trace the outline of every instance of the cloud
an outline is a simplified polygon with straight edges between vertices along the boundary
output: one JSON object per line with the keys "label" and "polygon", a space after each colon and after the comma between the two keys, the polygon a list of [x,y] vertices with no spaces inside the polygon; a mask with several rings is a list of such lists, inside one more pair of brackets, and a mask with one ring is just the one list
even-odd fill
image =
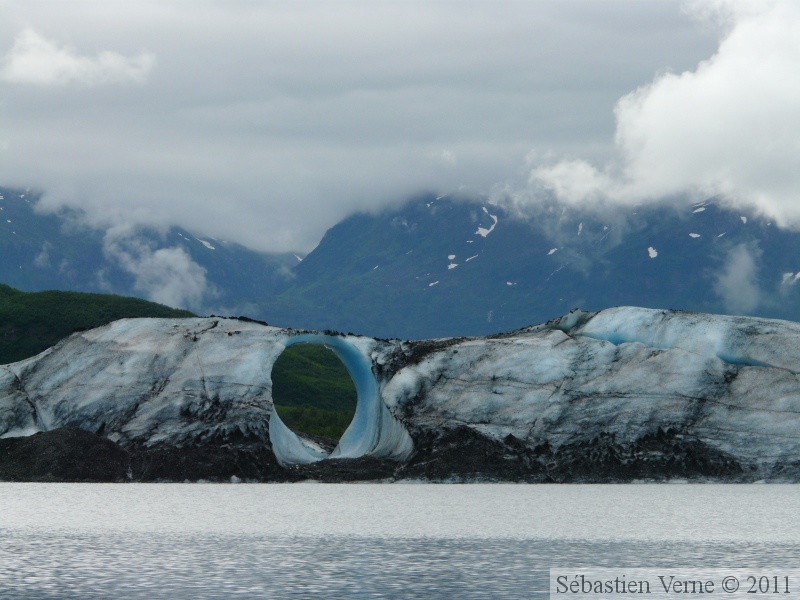
{"label": "cloud", "polygon": [[210,291],[210,287],[206,279],[206,270],[192,260],[189,254],[182,247],[171,247],[154,250],[148,243],[137,236],[134,228],[120,227],[109,229],[104,238],[104,255],[135,277],[134,288],[152,301],[169,306],[198,310]]}
{"label": "cloud", "polygon": [[3,3],[0,24],[0,70],[0,184],[43,190],[42,208],[74,207],[85,210],[97,226],[129,223],[162,226],[175,225],[265,251],[311,251],[328,228],[356,210],[376,210],[422,191],[488,190],[494,183],[518,177],[527,152],[548,150],[592,160],[609,155],[614,127],[613,107],[620,97],[664,67],[685,71],[715,50],[717,36],[684,17],[678,0],[647,2],[568,0],[499,3],[434,0],[423,2],[247,2],[131,2],[13,0]]}
{"label": "cloud", "polygon": [[566,159],[547,165],[537,165],[531,172],[529,182],[553,192],[558,199],[572,203],[595,202],[609,196],[616,196],[617,185],[613,178],[601,172],[588,162],[581,159]]}
{"label": "cloud", "polygon": [[50,86],[60,86],[72,83],[92,85],[111,83],[144,83],[157,62],[155,56],[149,53],[142,53],[133,57],[127,57],[115,52],[105,51],[101,52],[94,58],[79,55],[74,48],[61,45],[44,37],[29,27],[18,34],[12,47],[5,57],[0,77],[5,81],[11,83]]}
{"label": "cloud", "polygon": [[34,259],[34,265],[40,268],[46,268],[50,267],[50,258],[49,251],[52,246],[50,242],[45,241],[42,245],[42,248],[40,252]]}
{"label": "cloud", "polygon": [[448,164],[452,165],[456,165],[457,161],[457,158],[454,152],[449,150],[445,149],[440,152],[439,156],[442,161]]}
{"label": "cloud", "polygon": [[541,186],[568,202],[590,202],[600,197],[624,203],[654,200],[677,194],[722,195],[730,204],[751,206],[785,226],[800,227],[800,110],[800,4],[792,0],[709,0],[687,4],[689,13],[718,21],[723,36],[714,55],[682,73],[665,72],[620,99],[616,106],[615,159],[601,163],[572,158],[532,167],[530,184]]}
{"label": "cloud", "polygon": [[752,314],[762,302],[762,294],[757,281],[758,271],[757,262],[761,255],[759,247],[745,244],[740,244],[733,247],[728,253],[721,271],[717,274],[714,284],[714,290],[722,300],[727,311],[733,314]]}

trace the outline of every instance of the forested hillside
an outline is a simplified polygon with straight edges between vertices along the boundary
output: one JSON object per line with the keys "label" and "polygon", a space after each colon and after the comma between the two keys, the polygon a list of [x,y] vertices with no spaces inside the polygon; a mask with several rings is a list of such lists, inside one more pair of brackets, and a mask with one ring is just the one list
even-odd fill
{"label": "forested hillside", "polygon": [[0,364],[14,362],[37,354],[53,345],[73,331],[101,326],[118,319],[129,317],[189,317],[194,316],[191,312],[175,309],[141,299],[111,295],[73,292],[49,291],[31,293],[23,292],[0,283]]}

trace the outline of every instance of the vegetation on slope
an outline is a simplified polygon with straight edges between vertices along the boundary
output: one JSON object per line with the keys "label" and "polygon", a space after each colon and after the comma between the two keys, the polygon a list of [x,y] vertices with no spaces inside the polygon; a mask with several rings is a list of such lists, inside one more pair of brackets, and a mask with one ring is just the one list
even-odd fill
{"label": "vegetation on slope", "polygon": [[353,418],[357,400],[355,386],[342,362],[333,352],[324,346],[307,344],[300,344],[287,348],[276,361],[272,371],[273,397],[278,413],[285,424],[295,431],[331,438],[339,439]]}
{"label": "vegetation on slope", "polygon": [[296,432],[305,433],[338,441],[352,421],[354,411],[330,411],[316,408],[310,405],[297,407],[276,405],[282,421],[291,429]]}
{"label": "vegetation on slope", "polygon": [[101,326],[118,319],[129,317],[154,317],[177,318],[195,316],[190,312],[169,307],[140,299],[110,295],[73,292],[51,291],[29,293],[20,291],[0,283],[0,364],[5,364],[33,356],[52,346],[73,331]]}

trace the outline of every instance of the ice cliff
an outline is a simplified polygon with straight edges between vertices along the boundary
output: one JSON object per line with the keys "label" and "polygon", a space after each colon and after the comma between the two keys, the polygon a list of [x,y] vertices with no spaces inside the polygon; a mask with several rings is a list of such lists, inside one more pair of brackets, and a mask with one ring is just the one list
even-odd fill
{"label": "ice cliff", "polygon": [[[257,448],[278,463],[270,474],[251,477],[270,481],[281,470],[325,479],[338,464],[355,463],[349,479],[371,478],[357,470],[366,458],[380,462],[376,477],[446,480],[619,481],[678,478],[731,481],[800,481],[800,324],[786,321],[621,307],[595,313],[574,312],[549,323],[491,337],[404,341],[281,329],[234,319],[129,319],[73,335],[36,357],[0,368],[0,438],[18,438],[42,431],[75,428],[97,434],[129,452],[182,451],[202,454],[204,448],[227,449]],[[286,346],[301,342],[326,343],[343,360],[356,384],[359,404],[352,424],[330,456],[288,430],[272,409],[270,372],[274,362]]]}

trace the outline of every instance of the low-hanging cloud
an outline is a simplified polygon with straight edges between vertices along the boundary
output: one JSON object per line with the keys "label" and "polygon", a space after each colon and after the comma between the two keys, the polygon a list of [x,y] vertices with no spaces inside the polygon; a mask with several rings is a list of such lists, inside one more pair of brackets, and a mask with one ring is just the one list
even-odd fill
{"label": "low-hanging cloud", "polygon": [[756,246],[745,244],[739,244],[730,249],[726,256],[724,264],[714,281],[714,290],[723,302],[726,310],[733,314],[752,314],[762,302],[762,293],[758,281],[758,260],[761,255],[760,249]]}
{"label": "low-hanging cloud", "polygon": [[130,2],[6,0],[0,21],[0,70],[0,184],[43,191],[40,209],[83,208],[94,224],[105,227],[123,223],[174,225],[265,251],[311,251],[327,229],[356,210],[378,210],[425,190],[443,194],[461,189],[485,193],[494,183],[518,176],[525,154],[533,148],[577,155],[591,148],[607,153],[614,127],[612,109],[619,97],[666,65],[683,71],[713,51],[717,39],[681,14],[679,0],[652,2],[597,2],[593,0],[546,0],[504,3],[429,0],[425,2],[248,2]]}
{"label": "low-hanging cloud", "polygon": [[12,47],[5,57],[0,75],[5,82],[49,86],[58,86],[74,83],[93,85],[112,83],[144,83],[157,62],[154,55],[146,52],[130,57],[111,51],[102,51],[95,57],[81,56],[76,49],[55,42],[44,37],[31,28],[27,28],[18,34]]}
{"label": "low-hanging cloud", "polygon": [[150,300],[170,306],[197,310],[202,306],[210,291],[205,269],[193,261],[191,257],[185,249],[178,246],[154,249],[152,245],[138,235],[136,229],[131,227],[115,227],[108,230],[104,237],[103,251],[107,259],[118,265],[134,277],[134,288]]}
{"label": "low-hanging cloud", "polygon": [[631,204],[681,194],[720,195],[730,204],[754,208],[784,226],[800,226],[800,77],[800,4],[793,0],[696,0],[686,4],[689,14],[715,20],[723,33],[716,53],[693,69],[678,73],[666,72],[620,99],[616,106],[615,160],[599,164],[576,157],[533,165],[529,185],[549,190],[564,201],[582,203],[604,200]]}

